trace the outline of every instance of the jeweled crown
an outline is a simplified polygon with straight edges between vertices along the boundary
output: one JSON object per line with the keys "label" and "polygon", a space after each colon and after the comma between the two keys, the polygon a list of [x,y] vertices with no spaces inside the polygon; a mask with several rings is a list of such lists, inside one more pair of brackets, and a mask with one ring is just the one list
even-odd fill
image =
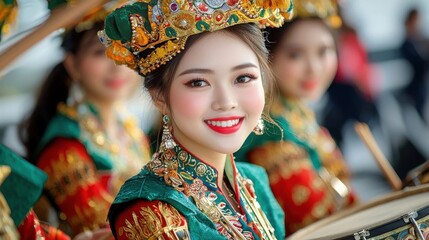
{"label": "jeweled crown", "polygon": [[197,0],[193,1],[177,0],[146,0],[127,5],[117,9],[106,17],[104,31],[99,32],[100,41],[107,47],[106,55],[118,64],[124,64],[137,71],[140,75],[144,76],[170,60],[184,48],[187,38],[192,35],[208,31],[214,31],[238,24],[247,23],[256,23],[263,27],[268,26],[277,27],[282,25],[285,19],[291,18],[293,6],[291,0],[268,1],[256,0]]}

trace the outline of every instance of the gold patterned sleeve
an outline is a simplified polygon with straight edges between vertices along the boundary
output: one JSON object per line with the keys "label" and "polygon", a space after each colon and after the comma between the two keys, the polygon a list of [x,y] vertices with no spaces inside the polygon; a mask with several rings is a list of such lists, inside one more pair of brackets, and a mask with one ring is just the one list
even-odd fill
{"label": "gold patterned sleeve", "polygon": [[159,239],[184,240],[190,239],[186,218],[173,207],[167,203],[158,200],[150,201],[139,200],[134,202],[123,211],[116,215],[114,226],[116,235],[116,239],[121,240],[135,239],[144,240]]}
{"label": "gold patterned sleeve", "polygon": [[76,235],[85,230],[92,230],[108,225],[106,220],[108,210],[114,198],[107,192],[106,185],[98,174],[91,158],[82,144],[74,139],[57,138],[52,141],[43,151],[38,160],[38,167],[47,173],[48,177],[45,188],[49,196],[52,198],[60,212],[60,218],[68,223]]}
{"label": "gold patterned sleeve", "polygon": [[329,172],[343,181],[349,183],[351,178],[349,169],[343,156],[340,150],[331,136],[329,132],[325,128],[321,128],[318,137],[322,140],[318,141],[321,143],[317,149],[321,159],[323,165]]}

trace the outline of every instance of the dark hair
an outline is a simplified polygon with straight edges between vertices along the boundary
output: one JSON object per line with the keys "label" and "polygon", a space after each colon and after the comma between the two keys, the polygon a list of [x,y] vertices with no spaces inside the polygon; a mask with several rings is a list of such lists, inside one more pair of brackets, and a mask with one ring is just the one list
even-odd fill
{"label": "dark hair", "polygon": [[290,21],[285,23],[282,27],[278,28],[271,28],[267,29],[267,37],[266,46],[269,51],[270,55],[271,55],[276,51],[283,39],[291,30],[293,26],[300,22],[304,20],[306,21],[310,20],[311,21],[317,21],[321,22],[332,35],[334,38],[334,40],[336,40],[336,36],[332,28],[329,27],[321,18],[317,17],[304,17],[306,18],[297,17]]}
{"label": "dark hair", "polygon": [[407,24],[408,24],[415,20],[415,18],[419,16],[419,13],[417,9],[415,8],[413,8],[409,10],[406,15],[404,23]]}
{"label": "dark hair", "polygon": [[[38,145],[44,134],[50,121],[56,115],[58,104],[67,100],[72,81],[63,63],[64,62],[59,62],[52,70],[40,88],[35,106],[28,118],[21,123],[19,132],[20,138],[26,149],[26,158],[35,165],[37,158],[36,153]],[[89,29],[79,32],[73,29],[69,31],[65,34],[62,46],[66,53],[77,54],[80,50],[81,41],[91,34],[95,35],[97,31],[103,29],[103,22],[97,22]]]}

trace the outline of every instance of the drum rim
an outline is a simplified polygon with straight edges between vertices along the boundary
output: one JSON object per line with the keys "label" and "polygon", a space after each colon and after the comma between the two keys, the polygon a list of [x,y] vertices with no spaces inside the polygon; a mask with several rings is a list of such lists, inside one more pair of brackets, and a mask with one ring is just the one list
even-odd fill
{"label": "drum rim", "polygon": [[[405,197],[412,196],[417,194],[424,193],[429,191],[429,185],[423,185],[419,186],[413,187],[408,187],[402,190],[395,192],[389,194],[368,202],[368,203],[359,205],[339,212],[332,215],[324,219],[318,221],[294,233],[289,237],[285,238],[288,240],[303,240],[308,234],[312,232],[347,216],[358,212],[378,206],[384,203],[389,202],[400,199]],[[333,235],[329,238],[336,237],[342,237]],[[323,237],[317,239],[324,239]],[[361,229],[356,231],[363,230]]]}

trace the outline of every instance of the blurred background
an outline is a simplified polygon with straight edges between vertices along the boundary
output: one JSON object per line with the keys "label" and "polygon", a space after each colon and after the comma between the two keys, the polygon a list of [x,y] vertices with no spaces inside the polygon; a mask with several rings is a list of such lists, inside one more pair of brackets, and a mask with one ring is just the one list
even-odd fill
{"label": "blurred background", "polygon": [[[318,112],[319,121],[330,130],[343,152],[353,175],[353,185],[363,202],[391,191],[390,188],[371,155],[354,132],[354,124],[358,121],[366,122],[370,127],[384,153],[401,178],[404,178],[410,170],[428,159],[429,155],[428,126],[429,112],[426,98],[427,62],[421,63],[423,70],[418,72],[414,61],[404,55],[404,43],[407,35],[405,20],[411,9],[417,9],[419,18],[413,30],[419,32],[420,49],[415,58],[427,59],[429,44],[425,39],[429,36],[429,0],[358,0],[344,0],[340,2],[344,25],[338,36],[340,64],[340,69],[336,79],[324,98],[313,106]],[[60,30],[34,46],[0,73],[0,142],[22,154],[23,148],[17,136],[18,125],[32,108],[39,86],[53,66],[62,59]],[[12,30],[0,43],[0,52],[5,50],[31,30],[45,21],[50,14],[45,0],[19,0],[18,18]],[[155,121],[154,109],[141,86],[127,105],[138,116],[140,125],[147,132]],[[419,83],[417,87],[411,83],[418,78]]]}

